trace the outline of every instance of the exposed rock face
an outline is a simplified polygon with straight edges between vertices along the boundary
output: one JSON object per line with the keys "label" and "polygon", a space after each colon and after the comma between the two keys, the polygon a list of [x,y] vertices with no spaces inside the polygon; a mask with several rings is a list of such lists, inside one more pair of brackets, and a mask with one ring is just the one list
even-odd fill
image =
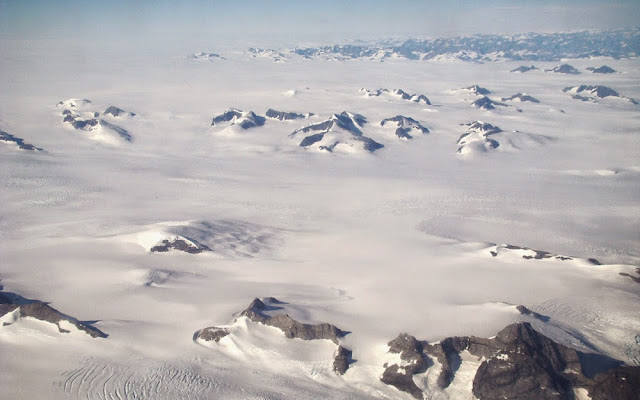
{"label": "exposed rock face", "polygon": [[616,97],[620,97],[619,93],[612,89],[608,87],[599,85],[594,86],[588,85],[579,85],[581,86],[569,87],[565,87],[562,92],[570,92],[581,93],[585,92],[600,98],[603,98],[611,96]]}
{"label": "exposed rock face", "polygon": [[226,60],[226,58],[216,53],[208,52],[201,52],[193,54],[192,54],[187,57],[189,58],[199,60],[214,60],[218,59],[222,60]]}
{"label": "exposed rock face", "polygon": [[[494,257],[498,257],[500,253],[516,252],[516,254],[521,254],[522,258],[530,260],[554,259],[560,261],[574,261],[573,257],[554,254],[544,251],[531,249],[526,247],[516,246],[508,244],[504,244],[495,246],[494,250],[490,250],[490,254]],[[587,261],[592,264],[596,265],[600,265],[599,261],[590,257]]]}
{"label": "exposed rock face", "polygon": [[559,66],[549,70],[545,70],[545,71],[550,72],[568,74],[580,74],[580,72],[574,67],[568,64],[563,64]]}
{"label": "exposed rock face", "polygon": [[483,96],[473,102],[471,106],[481,109],[488,110],[492,110],[496,108],[496,106],[503,106],[507,107],[508,105],[506,104],[497,102],[492,100],[485,96]]}
{"label": "exposed rock face", "polygon": [[623,366],[603,373],[598,375],[594,378],[594,384],[588,390],[592,400],[640,400],[640,366]]}
{"label": "exposed rock face", "polygon": [[[128,142],[131,142],[133,139],[132,135],[125,129],[117,125],[108,122],[102,119],[95,118],[88,118],[72,111],[66,108],[61,114],[64,115],[63,122],[67,122],[75,129],[87,131],[92,131],[100,128],[109,130]],[[95,115],[98,113],[91,113],[90,115]]]}
{"label": "exposed rock face", "polygon": [[547,322],[551,319],[547,316],[545,316],[535,312],[522,305],[519,305],[515,308],[523,315],[527,315],[544,322]]}
{"label": "exposed rock face", "polygon": [[582,368],[577,351],[556,343],[536,331],[527,323],[519,323],[507,327],[498,333],[494,339],[483,340],[477,348],[469,346],[469,353],[488,358],[481,364],[474,379],[473,392],[479,399],[571,399],[572,393],[569,370],[582,376]]}
{"label": "exposed rock face", "polygon": [[249,48],[247,52],[253,56],[251,57],[256,57],[269,58],[276,62],[286,62],[285,56],[281,53],[275,50],[271,49],[253,48]]}
{"label": "exposed rock face", "polygon": [[423,351],[423,344],[414,337],[402,332],[398,337],[388,343],[389,348],[389,353],[399,354],[402,361],[402,365],[394,364],[390,365],[384,364],[385,370],[381,378],[382,383],[396,387],[398,390],[409,393],[416,399],[423,399],[423,393],[413,380],[413,375],[427,371],[428,364]]}
{"label": "exposed rock face", "polygon": [[509,101],[518,100],[522,102],[528,102],[539,103],[541,102],[537,99],[529,95],[521,93],[517,93],[509,97],[503,98],[502,97],[501,101]]}
{"label": "exposed rock face", "polygon": [[501,145],[498,141],[488,137],[488,136],[503,132],[500,128],[491,124],[480,121],[474,121],[474,122],[467,124],[468,128],[467,132],[461,135],[457,142],[459,146],[457,153],[461,155],[474,150],[477,151],[486,152],[497,148]]}
{"label": "exposed rock face", "polygon": [[[17,311],[17,318],[29,317],[54,324],[58,327],[59,332],[64,333],[70,333],[59,324],[64,321],[70,324],[94,338],[105,338],[108,336],[96,328],[81,322],[67,315],[61,313],[47,304],[43,302],[35,300],[28,300],[16,295],[8,293],[0,294],[0,316],[4,316],[8,313]],[[5,323],[6,326],[12,323]]]}
{"label": "exposed rock face", "polygon": [[366,118],[359,114],[350,113],[345,111],[340,114],[335,114],[330,118],[322,122],[306,126],[293,132],[288,136],[293,137],[302,134],[311,134],[304,137],[298,146],[303,147],[308,147],[317,143],[322,143],[319,147],[319,149],[331,152],[338,144],[345,143],[362,143],[362,148],[367,151],[373,152],[385,146],[363,135],[361,129],[367,122]]}
{"label": "exposed rock face", "polygon": [[627,273],[624,273],[622,272],[618,274],[622,276],[628,277],[638,284],[640,284],[640,268],[637,268],[636,270],[636,274],[639,276],[634,276]]}
{"label": "exposed rock face", "polygon": [[536,70],[539,69],[532,65],[528,67],[529,66],[524,66],[524,65],[517,68],[510,71],[510,72],[519,73],[524,73],[532,70]]}
{"label": "exposed rock face", "polygon": [[86,99],[70,99],[65,101],[61,101],[56,105],[59,107],[72,108],[76,108],[86,106],[93,103],[90,100]]}
{"label": "exposed rock face", "polygon": [[178,238],[170,241],[166,239],[159,244],[151,248],[149,252],[167,252],[172,249],[178,250],[192,254],[198,254],[204,251],[211,251],[210,248],[203,244],[192,241]]}
{"label": "exposed rock face", "polygon": [[427,105],[431,105],[430,101],[425,95],[421,94],[420,95],[416,94],[411,94],[407,93],[401,89],[394,89],[393,92],[395,95],[399,96],[404,100],[406,100]]}
{"label": "exposed rock face", "polygon": [[431,367],[428,357],[435,357],[442,366],[436,383],[442,389],[447,388],[452,382],[461,363],[460,353],[464,351],[483,360],[474,376],[472,392],[475,397],[481,400],[526,399],[556,399],[567,400],[574,399],[574,389],[586,388],[592,399],[613,399],[638,400],[638,389],[640,382],[640,367],[618,367],[590,378],[584,374],[581,362],[582,353],[557,343],[536,331],[526,321],[507,326],[493,338],[463,337],[449,337],[432,346],[404,333],[389,343],[389,352],[401,355],[402,365],[386,365],[381,381],[411,394],[416,398],[423,399],[423,393],[413,380],[412,375],[424,372]]}
{"label": "exposed rock face", "polygon": [[122,115],[127,115],[133,118],[136,114],[132,112],[128,112],[114,106],[110,106],[105,110],[103,114],[110,115],[115,116],[113,117],[118,117]]}
{"label": "exposed rock face", "polygon": [[194,340],[199,340],[197,339],[203,340],[208,342],[211,341],[219,342],[223,338],[229,335],[229,330],[225,328],[221,328],[213,326],[205,328],[198,332],[194,336]]}
{"label": "exposed rock face", "polygon": [[389,94],[394,95],[399,97],[403,100],[411,101],[417,103],[427,105],[431,105],[431,103],[427,96],[423,94],[410,94],[401,89],[395,89],[391,90],[384,88],[374,90],[370,90],[365,88],[361,88],[359,92],[363,92],[369,97],[378,97],[384,94]]}
{"label": "exposed rock face", "polygon": [[300,114],[291,112],[287,112],[277,111],[273,109],[268,109],[265,116],[269,118],[278,120],[282,121],[289,120],[303,119],[308,118],[315,114],[310,113],[304,114]]}
{"label": "exposed rock face", "polygon": [[491,93],[491,91],[485,88],[481,87],[477,85],[473,85],[468,87],[462,88],[476,95],[481,96],[485,96]]}
{"label": "exposed rock face", "polygon": [[42,149],[34,146],[34,145],[24,142],[24,139],[17,137],[2,130],[0,130],[0,141],[3,141],[11,143],[15,143],[19,149],[31,151],[42,151]]}
{"label": "exposed rock face", "polygon": [[334,359],[333,367],[334,371],[339,375],[343,375],[347,370],[349,365],[352,361],[352,351],[340,345],[337,350]]}
{"label": "exposed rock face", "polygon": [[[570,87],[565,87],[562,92],[567,92],[574,93],[573,98],[585,101],[590,101],[595,102],[595,98],[617,97],[622,99],[626,99],[633,104],[639,104],[633,99],[622,96],[614,90],[608,87],[600,85],[582,85],[578,86]],[[576,93],[586,94],[588,96],[581,96]]]}
{"label": "exposed rock face", "polygon": [[301,323],[286,314],[268,315],[266,312],[280,309],[276,304],[283,304],[274,298],[266,298],[264,303],[261,299],[255,298],[249,307],[240,313],[240,316],[244,316],[255,322],[278,328],[283,331],[286,337],[291,338],[299,338],[305,340],[313,340],[322,339],[331,340],[338,345],[338,338],[342,337],[346,334],[338,328],[328,323],[322,323],[313,325]]}
{"label": "exposed rock face", "polygon": [[604,65],[602,66],[597,68],[591,67],[585,68],[589,71],[593,73],[608,74],[617,72],[615,70],[608,66]]}
{"label": "exposed rock face", "polygon": [[388,123],[395,123],[397,127],[395,133],[398,138],[411,139],[414,137],[410,135],[410,132],[418,132],[424,134],[429,133],[428,129],[412,118],[400,115],[390,118],[384,119],[379,125],[384,126]]}
{"label": "exposed rock face", "polygon": [[239,125],[243,129],[248,129],[263,126],[266,121],[265,117],[259,116],[252,111],[246,112],[236,109],[229,109],[222,114],[213,118],[211,126],[216,126],[225,123],[230,123],[230,125]]}

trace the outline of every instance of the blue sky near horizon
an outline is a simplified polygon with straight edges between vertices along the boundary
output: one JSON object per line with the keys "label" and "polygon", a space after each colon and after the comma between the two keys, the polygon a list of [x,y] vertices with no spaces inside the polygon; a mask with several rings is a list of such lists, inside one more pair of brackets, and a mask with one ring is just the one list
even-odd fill
{"label": "blue sky near horizon", "polygon": [[320,36],[324,34],[349,38],[364,36],[434,36],[479,33],[553,32],[572,30],[640,27],[640,1],[620,0],[542,0],[532,1],[482,0],[435,1],[423,0],[327,0],[323,1],[259,0],[230,1],[176,0],[141,0],[135,1],[115,0],[104,2],[81,0],[49,1],[35,0],[0,0],[0,38],[54,38],[72,35],[90,39],[165,37],[189,37],[195,35],[313,35]]}

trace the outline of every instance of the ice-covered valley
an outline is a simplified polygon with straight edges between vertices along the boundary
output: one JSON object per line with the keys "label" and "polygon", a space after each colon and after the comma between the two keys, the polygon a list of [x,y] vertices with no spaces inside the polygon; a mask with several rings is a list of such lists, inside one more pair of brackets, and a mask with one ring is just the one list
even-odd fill
{"label": "ice-covered valley", "polygon": [[[615,365],[640,366],[640,106],[628,100],[640,98],[640,60],[598,57],[534,62],[537,69],[524,73],[510,72],[529,62],[511,61],[480,63],[446,59],[416,60],[401,58],[336,60],[285,53],[246,52],[231,48],[167,48],[156,53],[128,51],[112,43],[100,51],[78,43],[3,40],[0,67],[0,188],[0,311],[0,397],[16,399],[86,398],[93,399],[331,399],[405,398],[462,399],[479,398],[473,376],[489,357],[505,364],[510,356],[457,351],[450,383],[443,387],[437,383],[442,365],[433,346],[448,337],[492,338],[509,325],[522,321],[557,343],[581,352],[585,371]],[[345,333],[335,341],[283,334],[277,323],[260,323],[242,314],[255,297],[281,300],[280,308],[301,325],[330,324]],[[401,389],[380,380],[390,364],[406,377],[412,364],[388,344],[403,331],[424,342],[425,350],[415,350],[428,367],[409,377],[419,392]],[[606,86],[621,96],[574,98],[580,85]],[[579,384],[559,398],[601,398],[591,384]],[[351,351],[344,375],[333,371],[338,344]],[[224,331],[214,340],[204,340],[196,334],[209,326]],[[587,69],[607,64],[617,72],[596,75]],[[580,74],[550,72],[566,62]],[[269,109],[301,116],[269,118]],[[225,57],[188,57],[213,50]],[[485,95],[466,90],[474,84],[489,90]],[[411,100],[414,93],[426,96],[431,104]],[[377,97],[360,89],[387,89]],[[525,93],[539,101],[519,101]],[[107,337],[88,335],[95,328]]]}

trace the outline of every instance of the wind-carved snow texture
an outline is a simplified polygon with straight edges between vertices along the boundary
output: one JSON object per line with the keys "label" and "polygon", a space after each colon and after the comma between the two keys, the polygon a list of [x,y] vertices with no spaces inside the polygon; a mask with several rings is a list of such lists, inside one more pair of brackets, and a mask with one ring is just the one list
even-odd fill
{"label": "wind-carved snow texture", "polygon": [[[431,358],[437,360],[439,369],[436,385],[443,390],[450,386],[462,364],[461,353],[467,352],[481,361],[473,379],[472,392],[475,397],[481,400],[514,399],[524,400],[551,399],[565,400],[573,399],[575,389],[585,389],[593,396],[616,392],[622,396],[614,398],[632,399],[634,389],[640,381],[640,367],[615,367],[615,363],[610,363],[611,368],[594,376],[583,371],[583,364],[598,355],[589,355],[555,342],[532,328],[526,321],[506,326],[493,338],[488,339],[471,336],[445,338],[436,344],[420,341],[406,333],[401,334],[388,344],[390,353],[400,354],[401,364],[386,365],[381,381],[409,394],[418,399],[422,399],[426,393],[414,382],[414,375],[425,372],[436,365]],[[620,386],[614,388],[614,381]]]}
{"label": "wind-carved snow texture", "polygon": [[289,136],[293,138],[301,136],[305,134],[313,133],[304,137],[300,142],[299,147],[308,147],[313,146],[318,149],[329,152],[338,151],[345,151],[349,152],[361,149],[372,153],[385,146],[362,134],[361,128],[368,122],[364,116],[344,111],[340,114],[334,114],[328,119],[322,122],[306,126],[295,131]]}
{"label": "wind-carved snow texture", "polygon": [[22,150],[35,151],[42,151],[42,149],[35,146],[31,144],[25,142],[24,139],[15,136],[7,132],[0,130],[0,141],[11,143],[15,144],[18,148]]}
{"label": "wind-carved snow texture", "polygon": [[24,318],[31,318],[50,323],[55,325],[60,333],[71,333],[68,328],[72,327],[89,335],[94,338],[107,338],[106,334],[86,323],[81,322],[74,318],[62,313],[45,303],[37,300],[29,300],[13,293],[0,292],[0,317],[3,321],[2,325],[0,329],[10,326]]}
{"label": "wind-carved snow texture", "polygon": [[420,104],[427,105],[431,105],[431,102],[427,96],[423,94],[410,94],[401,89],[394,89],[390,90],[385,88],[382,88],[374,90],[370,90],[365,88],[361,88],[360,92],[364,92],[367,97],[379,97],[384,94],[395,97],[399,97],[400,99]]}
{"label": "wind-carved snow texture", "polygon": [[213,118],[211,125],[214,127],[222,125],[230,125],[228,126],[239,125],[243,130],[263,126],[266,120],[265,117],[259,116],[252,111],[246,112],[236,109],[228,109],[227,111]]}
{"label": "wind-carved snow texture", "polygon": [[128,236],[126,240],[133,240],[151,252],[162,253],[170,251],[182,251],[187,253],[196,254],[204,252],[210,252],[229,257],[237,256],[246,257],[252,257],[261,252],[270,250],[278,241],[277,237],[278,231],[272,228],[237,220],[216,220],[214,221],[191,221],[179,223],[164,223],[148,226],[146,230],[132,236]]}
{"label": "wind-carved snow texture", "polygon": [[603,99],[609,97],[624,99],[635,105],[639,104],[633,99],[622,96],[616,91],[606,86],[600,85],[578,85],[580,86],[567,87],[563,88],[563,92],[572,94],[572,98],[579,100],[586,101],[597,102],[596,98]]}
{"label": "wind-carved snow texture", "polygon": [[[57,106],[62,108],[63,122],[67,123],[77,130],[85,131],[90,134],[90,138],[101,141],[105,141],[113,144],[119,139],[130,143],[133,139],[132,135],[125,129],[119,126],[109,122],[102,118],[98,118],[101,113],[87,109],[94,103],[87,99],[71,99],[59,102]],[[127,115],[132,117],[136,114],[131,112],[126,112],[114,106],[110,106],[105,111],[105,115],[109,115],[116,117],[123,115]]]}
{"label": "wind-carved snow texture", "polygon": [[197,367],[189,365],[164,364],[148,360],[144,360],[133,365],[119,365],[105,359],[91,358],[86,360],[79,368],[65,372],[58,381],[54,383],[54,387],[75,398],[98,399],[102,400],[111,399],[196,399],[211,398],[212,394],[230,385],[199,374]]}
{"label": "wind-carved snow texture", "polygon": [[398,116],[385,119],[380,122],[381,127],[391,123],[396,125],[397,127],[395,134],[398,138],[405,139],[411,139],[414,137],[410,133],[412,132],[425,134],[429,133],[429,130],[414,119],[409,117],[398,115]]}

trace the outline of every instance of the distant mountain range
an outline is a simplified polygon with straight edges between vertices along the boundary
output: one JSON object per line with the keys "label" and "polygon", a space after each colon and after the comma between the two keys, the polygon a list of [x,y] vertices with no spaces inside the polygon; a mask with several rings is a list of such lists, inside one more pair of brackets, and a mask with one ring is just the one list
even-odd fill
{"label": "distant mountain range", "polygon": [[[298,56],[308,59],[342,60],[363,59],[383,61],[387,59],[436,60],[455,60],[475,62],[488,62],[508,60],[523,61],[559,61],[566,58],[612,57],[617,59],[622,58],[636,57],[640,55],[640,29],[624,30],[586,31],[560,33],[479,34],[475,35],[426,39],[409,39],[402,41],[381,41],[368,43],[346,44],[337,44],[314,47],[297,47],[293,49],[276,51],[271,49],[261,49],[249,48],[246,54],[256,57],[272,58],[275,62],[283,62],[290,56]],[[201,52],[187,56],[193,59],[225,59],[216,53]]]}
{"label": "distant mountain range", "polygon": [[603,56],[617,58],[634,57],[640,55],[640,29],[627,30],[587,31],[564,33],[556,33],[488,34],[430,39],[411,39],[395,44],[384,43],[369,45],[337,45],[307,48],[295,48],[294,53],[309,58],[319,57],[337,59],[369,58],[373,59],[396,58],[404,58],[416,60],[426,60],[437,59],[445,55],[461,60],[482,62],[504,60],[541,61],[558,61],[564,58],[586,58]]}

